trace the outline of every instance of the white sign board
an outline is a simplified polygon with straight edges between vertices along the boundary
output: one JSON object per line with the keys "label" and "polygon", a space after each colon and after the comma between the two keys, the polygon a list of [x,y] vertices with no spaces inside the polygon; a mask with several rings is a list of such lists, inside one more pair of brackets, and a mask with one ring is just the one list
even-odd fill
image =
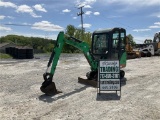
{"label": "white sign board", "polygon": [[100,61],[99,64],[99,77],[98,75],[99,81],[99,89],[104,91],[108,90],[106,91],[115,91],[113,90],[117,91],[121,90],[120,83],[120,68],[119,61],[117,60],[115,61]]}

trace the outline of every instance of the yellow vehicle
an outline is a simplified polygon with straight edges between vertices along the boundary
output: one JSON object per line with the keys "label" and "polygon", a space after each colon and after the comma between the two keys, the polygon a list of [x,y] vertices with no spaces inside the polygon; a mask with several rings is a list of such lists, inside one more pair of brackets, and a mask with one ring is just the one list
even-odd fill
{"label": "yellow vehicle", "polygon": [[127,54],[127,59],[141,58],[139,57],[141,57],[141,54],[139,50],[134,50],[132,45],[131,44],[131,43],[128,37],[126,35],[126,46],[125,46]]}
{"label": "yellow vehicle", "polygon": [[154,36],[153,43],[152,43],[154,47],[155,56],[156,55],[160,55],[160,32],[156,33]]}

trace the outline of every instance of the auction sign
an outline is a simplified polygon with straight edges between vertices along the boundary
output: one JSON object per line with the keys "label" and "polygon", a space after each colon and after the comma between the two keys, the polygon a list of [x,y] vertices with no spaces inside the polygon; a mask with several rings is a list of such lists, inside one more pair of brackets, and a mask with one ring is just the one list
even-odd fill
{"label": "auction sign", "polygon": [[111,61],[101,60],[103,61],[99,61],[98,80],[99,78],[99,92],[102,91],[121,91],[120,76],[120,67],[119,60]]}

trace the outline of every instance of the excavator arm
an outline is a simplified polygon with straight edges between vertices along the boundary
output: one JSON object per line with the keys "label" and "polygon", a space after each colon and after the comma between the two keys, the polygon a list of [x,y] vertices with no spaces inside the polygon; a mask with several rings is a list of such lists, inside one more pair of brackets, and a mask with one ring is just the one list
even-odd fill
{"label": "excavator arm", "polygon": [[57,64],[58,61],[62,50],[63,48],[64,43],[68,44],[77,48],[82,51],[88,62],[90,66],[92,71],[97,70],[97,61],[95,61],[93,56],[92,55],[90,51],[90,48],[88,44],[87,43],[77,39],[73,37],[69,37],[69,39],[65,39],[64,36],[64,32],[60,32],[57,39],[55,47],[53,50],[51,57],[49,61],[48,66],[49,68],[51,61],[52,63],[52,67],[50,73],[53,74],[54,74]]}
{"label": "excavator arm", "polygon": [[[66,39],[64,35],[64,32],[60,32],[58,35],[55,46],[50,57],[49,62],[48,62],[46,71],[43,75],[44,79],[44,82],[42,84],[41,88],[40,88],[42,92],[47,93],[45,94],[50,94],[54,93],[55,94],[59,92],[60,91],[57,91],[55,84],[52,80],[53,80],[53,76],[55,72],[58,61],[64,45],[64,43],[68,44],[77,48],[82,51],[88,62],[91,68],[91,71],[97,71],[98,66],[98,62],[95,60],[90,51],[90,46],[86,43],[73,37],[69,37]],[[48,70],[50,66],[51,66],[50,74],[49,72],[48,74]],[[52,67],[51,65],[52,64]]]}

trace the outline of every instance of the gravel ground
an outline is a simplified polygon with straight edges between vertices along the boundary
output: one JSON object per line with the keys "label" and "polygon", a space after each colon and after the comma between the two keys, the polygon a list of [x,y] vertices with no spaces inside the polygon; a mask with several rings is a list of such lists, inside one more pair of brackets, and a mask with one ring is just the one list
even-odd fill
{"label": "gravel ground", "polygon": [[41,59],[23,60],[0,60],[0,120],[160,120],[160,57],[155,57],[127,60],[127,67],[123,69],[126,73],[126,84],[122,86],[121,91],[121,97],[117,96],[114,91],[110,92],[104,92],[100,95],[97,94],[97,89],[92,87],[79,84],[77,78],[80,76],[85,76],[86,72],[88,72],[90,68],[86,60],[82,54],[72,54],[70,55],[62,54],[55,73],[54,78],[57,88],[63,92],[54,96],[47,96],[42,93],[39,89],[43,80],[42,76],[45,70],[48,60],[48,56],[41,56],[35,57]]}

